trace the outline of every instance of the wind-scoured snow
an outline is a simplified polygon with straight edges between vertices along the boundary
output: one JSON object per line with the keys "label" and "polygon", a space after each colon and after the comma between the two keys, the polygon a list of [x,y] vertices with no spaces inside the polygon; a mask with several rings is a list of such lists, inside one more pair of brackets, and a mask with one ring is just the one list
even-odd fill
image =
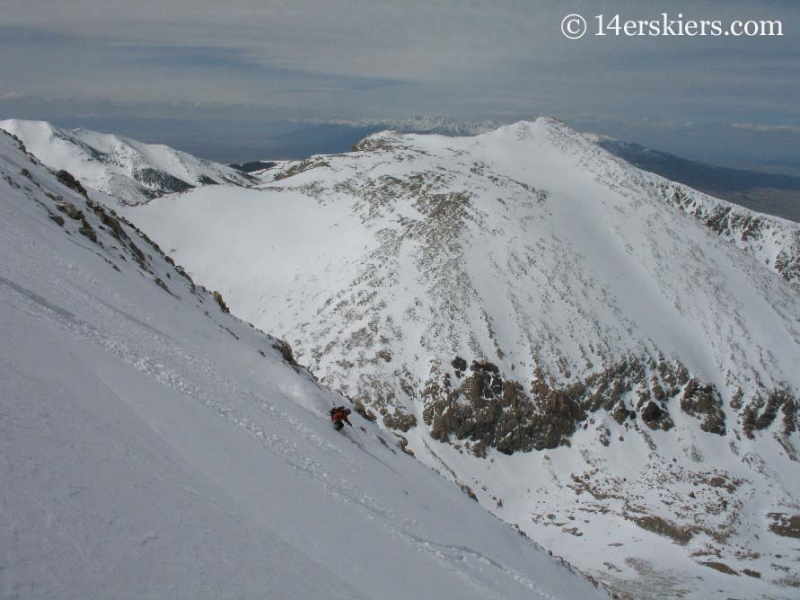
{"label": "wind-scoured snow", "polygon": [[144,203],[163,194],[188,190],[194,187],[212,184],[251,185],[254,180],[245,174],[224,165],[201,159],[166,146],[146,144],[124,137],[82,129],[68,131],[57,128],[46,122],[9,119],[0,122],[0,128],[20,138],[29,150],[43,163],[56,170],[67,170],[87,186],[111,195],[126,204]]}
{"label": "wind-scoured snow", "polygon": [[796,285],[798,225],[745,211],[628,165],[553,119],[538,119],[469,138],[383,133],[368,137],[350,154],[312,157],[255,189],[203,188],[125,212],[203,282],[222,291],[233,312],[290,341],[300,358],[324,383],[364,403],[390,428],[402,430],[419,458],[472,490],[484,506],[618,590],[637,598],[735,596],[789,598],[800,577],[790,526],[800,502],[800,480],[797,476],[797,400],[800,387],[800,299]]}
{"label": "wind-scoured snow", "polygon": [[595,588],[480,507],[453,485],[399,450],[394,436],[353,414],[355,428],[334,432],[326,416],[328,406],[345,400],[320,387],[307,372],[293,363],[285,345],[225,313],[210,292],[195,284],[132,226],[63,177],[59,179],[11,137],[0,133],[0,480],[0,598],[267,598],[306,599],[509,598],[583,599],[603,596]]}

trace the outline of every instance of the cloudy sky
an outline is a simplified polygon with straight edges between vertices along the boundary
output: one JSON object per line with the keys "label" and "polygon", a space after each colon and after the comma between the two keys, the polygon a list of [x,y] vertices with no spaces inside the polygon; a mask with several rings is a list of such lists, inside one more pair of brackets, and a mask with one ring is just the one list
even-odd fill
{"label": "cloudy sky", "polygon": [[[670,0],[499,0],[493,3],[466,0],[127,0],[0,0],[0,117],[43,118],[63,126],[92,126],[154,141],[169,143],[218,159],[258,158],[258,152],[279,152],[301,124],[354,120],[396,120],[416,115],[506,121],[543,114],[556,116],[582,131],[593,131],[716,163],[787,171],[800,168],[800,3],[796,0],[702,0],[690,2]],[[725,28],[734,20],[781,20],[783,37],[596,36],[597,17],[659,20],[664,12],[673,20],[720,20]],[[561,34],[561,20],[569,13],[583,14],[590,28],[583,38],[571,41]]]}

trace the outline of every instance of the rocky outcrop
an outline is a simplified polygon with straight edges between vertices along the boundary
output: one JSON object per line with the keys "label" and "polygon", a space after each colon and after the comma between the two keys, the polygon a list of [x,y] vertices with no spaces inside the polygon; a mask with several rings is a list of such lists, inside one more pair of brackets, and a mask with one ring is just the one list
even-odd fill
{"label": "rocky outcrop", "polygon": [[413,427],[417,425],[417,420],[415,416],[398,408],[394,412],[386,414],[383,418],[383,422],[387,427],[405,432],[409,431]]}
{"label": "rocky outcrop", "polygon": [[692,377],[686,385],[680,403],[681,409],[688,414],[702,420],[701,429],[707,432],[722,435],[726,434],[725,415],[722,409],[723,402],[719,392],[711,385],[703,385],[696,379]]}
{"label": "rocky outcrop", "polygon": [[230,311],[223,297],[219,291],[213,291],[213,297],[219,306],[223,313],[229,313]]}
{"label": "rocky outcrop", "polygon": [[[675,427],[672,415],[677,409],[696,418],[702,431],[725,436],[727,429],[722,396],[713,384],[700,382],[678,361],[666,361],[663,357],[644,359],[630,358],[581,379],[562,385],[549,384],[539,371],[527,389],[517,381],[505,378],[496,365],[486,361],[472,361],[467,375],[460,376],[467,361],[457,356],[451,362],[456,377],[448,373],[434,375],[426,384],[420,394],[425,406],[422,416],[434,439],[443,442],[467,441],[466,447],[476,456],[486,456],[486,448],[494,448],[506,454],[551,448],[569,444],[569,438],[590,414],[604,411],[620,424],[639,421],[649,429],[667,431]],[[787,390],[776,390],[744,411],[744,431],[752,437],[754,431],[766,429],[783,413],[783,431],[794,431],[797,402]]]}
{"label": "rocky outcrop", "polygon": [[72,174],[65,170],[59,170],[56,174],[57,179],[65,186],[77,192],[86,198],[88,198],[87,191],[83,186]]}
{"label": "rocky outcrop", "polygon": [[781,388],[770,391],[765,398],[760,395],[756,396],[750,403],[745,406],[742,412],[742,426],[745,434],[750,438],[754,438],[754,432],[762,431],[770,427],[778,417],[779,412],[782,416],[780,428],[783,434],[789,434],[797,431],[800,414],[798,410],[798,399],[794,397],[787,388]]}
{"label": "rocky outcrop", "polygon": [[[194,186],[160,169],[149,167],[143,167],[133,170],[132,177],[137,181],[143,184],[146,194],[150,197],[155,198],[165,194],[183,192],[192,189]],[[216,184],[217,182],[205,176],[201,176],[201,185]]]}

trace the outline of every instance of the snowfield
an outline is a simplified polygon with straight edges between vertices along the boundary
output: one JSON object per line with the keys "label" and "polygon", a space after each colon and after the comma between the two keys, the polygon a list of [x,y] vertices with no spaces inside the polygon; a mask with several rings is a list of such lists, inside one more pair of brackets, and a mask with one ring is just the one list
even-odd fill
{"label": "snowfield", "polygon": [[390,432],[402,433],[419,459],[470,490],[486,508],[621,594],[635,598],[794,598],[800,581],[798,550],[800,379],[799,225],[740,209],[626,164],[553,119],[539,119],[464,138],[384,132],[368,137],[349,154],[312,157],[255,188],[208,187],[162,198],[124,212],[202,282],[222,291],[234,313],[291,342],[297,356],[324,384],[365,405]]}
{"label": "snowfield", "polygon": [[334,433],[325,415],[330,405],[344,400],[319,386],[307,372],[290,361],[287,347],[227,314],[207,290],[193,283],[132,227],[68,177],[58,178],[9,135],[0,134],[0,491],[0,598],[260,598],[311,599],[508,598],[585,599],[606,595],[485,510],[455,486],[398,449],[396,437],[354,414],[354,429]]}

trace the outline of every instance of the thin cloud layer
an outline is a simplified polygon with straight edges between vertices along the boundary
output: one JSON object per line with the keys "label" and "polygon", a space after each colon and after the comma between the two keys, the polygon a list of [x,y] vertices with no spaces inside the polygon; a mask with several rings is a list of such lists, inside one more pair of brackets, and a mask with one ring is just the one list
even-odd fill
{"label": "thin cloud layer", "polygon": [[[550,113],[569,121],[583,115],[707,123],[766,123],[776,127],[799,127],[800,41],[791,29],[800,16],[800,4],[786,0],[745,1],[709,0],[691,3],[620,0],[575,2],[514,0],[489,5],[471,0],[319,0],[291,1],[235,0],[228,2],[165,0],[73,0],[56,3],[49,0],[0,0],[0,110],[7,116],[34,116],[25,107],[61,100],[78,116],[104,116],[97,107],[135,103],[151,111],[182,116],[185,106],[261,110],[260,118],[320,119],[397,118],[421,114],[496,119]],[[780,38],[632,38],[588,35],[577,41],[566,40],[559,27],[567,12],[582,13],[591,25],[595,16],[656,19],[665,11],[675,18],[683,10],[687,19],[782,19],[786,34]]]}

